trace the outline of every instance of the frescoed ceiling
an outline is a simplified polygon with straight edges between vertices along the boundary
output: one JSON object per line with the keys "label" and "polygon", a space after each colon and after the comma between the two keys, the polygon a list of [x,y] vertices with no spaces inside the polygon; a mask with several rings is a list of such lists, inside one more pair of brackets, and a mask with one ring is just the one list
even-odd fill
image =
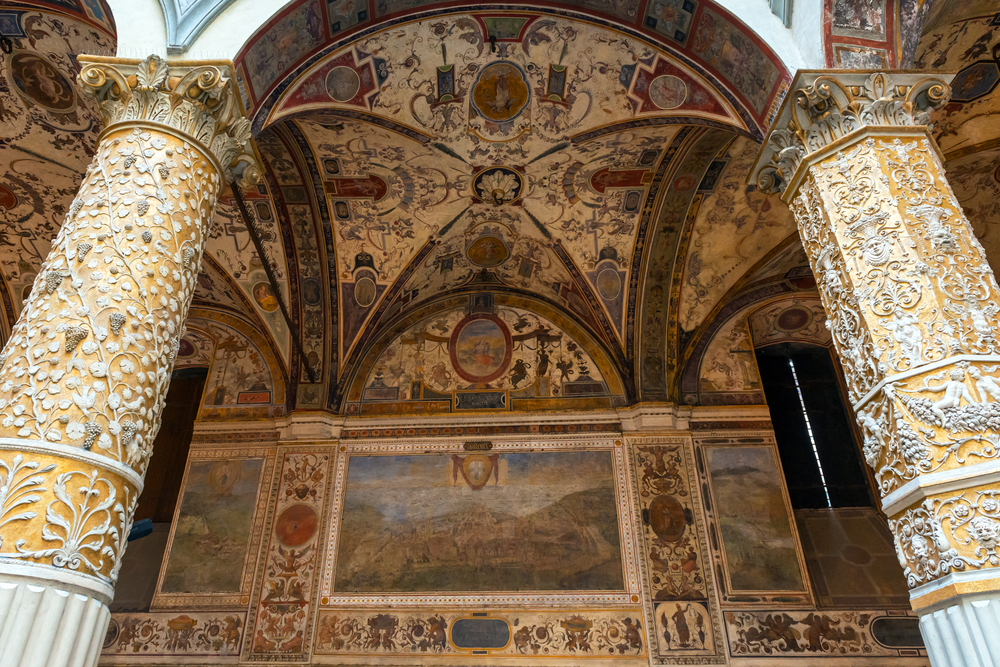
{"label": "frescoed ceiling", "polygon": [[[349,3],[302,0],[290,3],[264,24],[234,61],[266,176],[258,186],[242,193],[253,219],[248,227],[230,191],[223,194],[214,220],[194,303],[253,332],[288,382],[287,409],[368,409],[367,392],[393,344],[405,351],[457,333],[432,329],[446,308],[461,323],[485,294],[495,314],[512,307],[509,327],[531,382],[556,388],[555,349],[511,328],[525,321],[545,323],[531,330],[547,342],[562,331],[585,359],[602,360],[602,377],[616,379],[603,400],[619,405],[641,400],[698,400],[697,368],[719,330],[756,300],[814,288],[786,206],[746,185],[746,175],[789,74],[759,39],[712,2],[591,3],[560,9],[439,7],[436,3],[378,0],[366,11],[348,12]],[[75,14],[35,0],[5,14],[0,28],[15,46],[0,67],[0,117],[9,129],[0,145],[0,271],[6,328],[13,320],[76,190],[100,128],[98,116],[75,91],[76,53],[114,50],[113,24],[101,4],[80,4]],[[935,12],[915,57],[918,66],[960,70],[954,101],[939,114],[937,129],[953,183],[994,266],[1000,262],[995,112],[1000,34],[993,14],[967,12],[952,22]],[[482,391],[521,391],[510,374],[478,385]],[[426,372],[421,386],[443,391],[416,359],[406,377]]]}

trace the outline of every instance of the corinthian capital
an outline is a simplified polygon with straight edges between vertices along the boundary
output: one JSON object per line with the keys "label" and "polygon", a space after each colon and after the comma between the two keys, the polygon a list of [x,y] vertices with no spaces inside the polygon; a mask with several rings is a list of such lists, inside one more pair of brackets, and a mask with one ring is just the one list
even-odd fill
{"label": "corinthian capital", "polygon": [[248,184],[256,181],[259,173],[250,143],[251,125],[245,115],[229,62],[167,62],[154,54],[143,60],[137,60],[92,56],[78,56],[82,69],[78,77],[78,84],[82,92],[96,101],[108,127],[121,124],[129,124],[141,128],[143,124],[165,125],[179,131],[215,158],[228,180]]}
{"label": "corinthian capital", "polygon": [[799,71],[774,123],[771,133],[761,149],[749,180],[766,192],[779,192],[790,195],[802,168],[818,158],[851,142],[851,136],[860,139],[862,129],[891,128],[897,132],[902,128],[926,128],[930,123],[929,112],[944,105],[950,96],[950,82],[954,74],[929,75],[918,72],[879,72],[848,70],[839,71],[822,70],[818,71]]}

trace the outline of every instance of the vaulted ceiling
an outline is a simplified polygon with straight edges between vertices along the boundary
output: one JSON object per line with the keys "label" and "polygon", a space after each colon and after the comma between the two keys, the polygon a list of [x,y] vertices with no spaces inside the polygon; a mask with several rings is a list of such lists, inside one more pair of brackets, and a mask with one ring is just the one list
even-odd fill
{"label": "vaulted ceiling", "polygon": [[[715,331],[744,293],[810,290],[791,215],[778,200],[746,186],[745,178],[772,111],[787,89],[788,74],[772,52],[744,26],[712,2],[654,2],[643,17],[617,3],[594,3],[590,15],[566,9],[498,9],[376,3],[376,21],[350,3],[301,0],[288,4],[255,34],[234,62],[264,168],[263,182],[242,194],[255,220],[248,227],[229,192],[217,210],[195,299],[199,319],[227,321],[276,366],[269,373],[283,383],[286,408],[349,410],[369,386],[380,390],[390,372],[431,385],[431,369],[405,369],[387,358],[413,341],[446,340],[442,327],[484,299],[534,357],[522,356],[537,391],[541,349],[559,339],[560,355],[579,348],[574,373],[603,384],[617,405],[643,400],[691,400],[685,383]],[[70,91],[66,100],[25,88],[6,66],[0,69],[0,116],[17,131],[0,149],[3,297],[9,328],[77,186],[99,130],[97,115],[73,89],[77,53],[113,49],[115,28],[81,3],[74,16],[18,3],[14,58],[45,60],[55,81]],[[436,392],[456,385],[438,371]],[[955,132],[983,132],[957,120]],[[472,385],[496,388],[510,379]]]}

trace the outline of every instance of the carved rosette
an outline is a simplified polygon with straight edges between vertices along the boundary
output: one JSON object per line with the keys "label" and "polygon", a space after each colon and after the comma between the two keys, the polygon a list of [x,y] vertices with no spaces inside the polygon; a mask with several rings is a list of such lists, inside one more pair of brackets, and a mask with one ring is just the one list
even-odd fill
{"label": "carved rosette", "polygon": [[242,165],[248,127],[223,66],[172,67],[152,57],[142,62],[87,58],[80,84],[98,98],[110,126],[102,134],[95,155],[0,358],[0,580],[12,576],[69,581],[106,603],[110,600],[151,451],[189,306],[196,288],[206,236],[225,175],[234,178]]}
{"label": "carved rosette", "polygon": [[761,184],[779,188],[794,214],[828,315],[828,324],[845,372],[849,393],[864,439],[864,455],[875,474],[896,540],[898,556],[916,600],[944,576],[1000,566],[1000,488],[976,481],[1000,463],[1000,290],[980,245],[946,179],[936,146],[927,129],[927,111],[947,100],[947,83],[913,74],[897,85],[885,74],[813,76],[799,74],[805,82],[786,104],[781,123],[759,161],[756,176]]}

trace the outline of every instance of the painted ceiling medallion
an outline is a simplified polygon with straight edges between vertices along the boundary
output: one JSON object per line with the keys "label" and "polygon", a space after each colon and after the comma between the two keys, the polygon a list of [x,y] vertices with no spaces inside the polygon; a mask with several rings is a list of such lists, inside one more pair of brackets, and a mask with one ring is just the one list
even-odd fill
{"label": "painted ceiling medallion", "polygon": [[475,383],[489,383],[502,375],[510,364],[512,353],[512,343],[511,334],[502,320],[494,315],[481,313],[467,316],[455,327],[449,342],[449,348],[453,367],[460,376],[467,381]]}
{"label": "painted ceiling medallion", "polygon": [[345,103],[353,99],[357,94],[361,87],[361,81],[357,72],[352,68],[345,66],[338,66],[331,69],[326,79],[326,89],[331,98],[338,102]]}
{"label": "painted ceiling medallion", "polygon": [[47,60],[41,56],[31,52],[21,51],[10,57],[9,64],[10,77],[19,93],[35,104],[47,110],[58,113],[67,113],[76,108],[75,86]]}
{"label": "painted ceiling medallion", "polygon": [[471,243],[467,249],[466,254],[469,260],[475,265],[486,268],[493,268],[501,265],[510,257],[510,251],[507,245],[501,237],[490,234],[484,234]]}
{"label": "painted ceiling medallion", "polygon": [[676,76],[670,75],[662,75],[657,77],[649,84],[649,98],[659,109],[668,110],[674,109],[682,105],[687,97],[687,88],[684,82]]}
{"label": "painted ceiling medallion", "polygon": [[499,61],[487,65],[480,73],[473,87],[472,98],[472,106],[478,114],[489,121],[500,123],[508,122],[516,118],[526,107],[530,99],[530,88],[523,72],[519,67],[508,61]]}
{"label": "painted ceiling medallion", "polygon": [[518,200],[523,190],[523,176],[515,170],[505,167],[498,167],[481,171],[473,180],[473,188],[478,198],[486,202],[500,205]]}

